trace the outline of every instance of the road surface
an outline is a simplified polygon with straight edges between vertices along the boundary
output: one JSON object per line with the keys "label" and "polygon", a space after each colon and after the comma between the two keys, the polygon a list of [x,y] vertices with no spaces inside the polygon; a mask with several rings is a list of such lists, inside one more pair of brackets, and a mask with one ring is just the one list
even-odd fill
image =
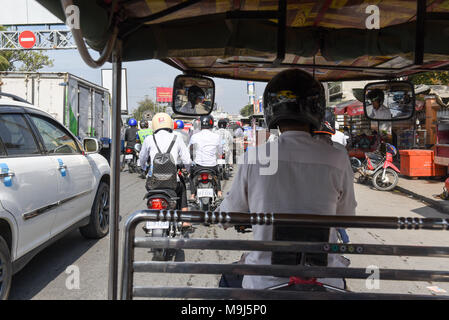
{"label": "road surface", "polygon": [[[78,231],[74,231],[39,254],[21,271],[13,279],[10,299],[107,299],[109,237],[96,241],[84,239]],[[368,186],[356,184],[355,188],[358,205],[357,215],[429,217],[448,217],[416,200],[395,192],[382,192],[374,190]],[[449,235],[447,231],[426,231],[358,229],[353,229],[348,231],[352,243],[392,244],[448,246]],[[369,266],[376,266],[380,268],[391,268],[448,270],[449,259],[433,258],[418,258],[375,256],[357,256],[351,255],[351,266],[365,268]],[[145,209],[144,194],[144,181],[135,175],[124,171],[121,175],[121,190],[120,207],[122,219],[120,224],[121,234],[119,240],[123,240],[123,224],[128,216],[136,210]],[[349,280],[348,284],[351,290],[359,292],[382,292],[432,294],[428,286],[437,286],[449,292],[449,283],[381,281],[379,289],[367,288],[365,280]],[[136,274],[135,283],[139,285],[183,285],[215,287],[218,283],[219,275],[192,275]],[[189,262],[203,261],[221,263],[230,263],[239,259],[242,252],[221,252],[209,250],[186,250],[184,259]],[[252,234],[237,234],[233,229],[225,230],[218,227],[209,227],[199,226],[191,237],[199,238],[242,239],[250,239]],[[147,249],[137,249],[136,260],[149,260],[151,256]],[[79,289],[73,280],[74,270],[79,270]],[[231,180],[224,185],[223,191],[227,191],[231,184]],[[139,227],[138,232],[142,234]]]}

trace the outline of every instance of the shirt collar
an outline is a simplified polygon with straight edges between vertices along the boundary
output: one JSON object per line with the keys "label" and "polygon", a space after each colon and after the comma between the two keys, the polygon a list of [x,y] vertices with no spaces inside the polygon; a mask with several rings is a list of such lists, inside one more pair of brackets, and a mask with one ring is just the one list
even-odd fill
{"label": "shirt collar", "polygon": [[311,134],[309,132],[301,131],[287,131],[285,132],[280,134],[280,137],[285,136],[293,136],[304,137],[311,138]]}

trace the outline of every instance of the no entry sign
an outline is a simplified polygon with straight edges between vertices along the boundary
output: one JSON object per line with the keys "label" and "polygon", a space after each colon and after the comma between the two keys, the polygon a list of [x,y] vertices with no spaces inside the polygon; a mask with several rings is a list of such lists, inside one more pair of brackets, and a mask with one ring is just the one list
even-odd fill
{"label": "no entry sign", "polygon": [[25,49],[29,49],[33,47],[35,45],[36,41],[36,37],[34,33],[30,31],[24,31],[20,33],[19,38],[19,44]]}

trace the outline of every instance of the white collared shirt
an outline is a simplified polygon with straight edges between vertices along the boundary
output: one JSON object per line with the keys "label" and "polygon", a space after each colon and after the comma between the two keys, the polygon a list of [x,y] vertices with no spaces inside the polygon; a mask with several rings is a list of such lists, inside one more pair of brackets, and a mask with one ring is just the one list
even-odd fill
{"label": "white collared shirt", "polygon": [[[334,215],[355,215],[356,202],[354,193],[353,174],[347,153],[337,149],[327,143],[312,138],[309,133],[298,131],[289,131],[281,134],[278,139],[278,158],[277,171],[271,175],[261,175],[259,169],[266,167],[259,164],[241,164],[235,177],[231,188],[218,210],[225,212],[277,213],[288,213]],[[288,278],[279,278],[264,276],[245,276],[243,282],[243,288],[261,289],[288,282]],[[271,264],[271,252],[265,252],[253,251],[246,257],[245,264]],[[254,240],[272,240],[272,226],[253,226]],[[328,265],[343,267],[341,256],[337,255],[328,255]],[[341,279],[320,279],[320,281],[337,286],[342,287],[343,283]],[[331,228],[330,242],[337,242],[336,231]],[[270,144],[270,150],[276,146],[276,141]],[[276,160],[270,157],[270,161]]]}
{"label": "white collared shirt", "polygon": [[189,149],[192,144],[193,148],[194,162],[198,165],[208,167],[213,167],[217,165],[217,157],[222,155],[222,146],[220,136],[209,129],[204,129],[199,132],[193,135],[192,136],[189,143]]}

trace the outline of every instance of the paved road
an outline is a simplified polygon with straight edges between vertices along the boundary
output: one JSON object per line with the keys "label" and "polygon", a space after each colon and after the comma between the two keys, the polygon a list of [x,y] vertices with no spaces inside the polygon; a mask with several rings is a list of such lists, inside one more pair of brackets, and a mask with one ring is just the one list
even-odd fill
{"label": "paved road", "polygon": [[[107,295],[109,237],[96,241],[85,240],[78,232],[74,231],[36,256],[24,269],[13,278],[11,299],[105,299]],[[444,216],[420,202],[397,193],[379,192],[368,187],[356,184],[356,195],[358,203],[358,215],[398,216],[439,217]],[[380,244],[408,244],[444,246],[448,245],[449,236],[447,232],[429,231],[402,231],[353,229],[348,231],[352,242]],[[351,256],[352,266],[366,268],[369,264],[381,267],[418,269],[423,268],[446,270],[449,265],[449,259],[366,256]],[[120,205],[122,218],[121,231],[126,218],[136,210],[146,208],[143,200],[144,190],[144,181],[124,171],[121,175],[121,196]],[[193,275],[174,275],[168,276],[160,275],[137,275],[135,279],[137,284],[176,285],[188,285],[213,287],[217,285],[218,276]],[[435,285],[449,291],[449,283],[434,283],[381,281],[379,292],[417,293],[430,294],[426,286]],[[195,251],[190,250],[185,253],[186,261],[203,261],[225,263],[230,263],[239,259],[241,252]],[[202,238],[250,238],[251,234],[237,234],[232,230],[225,231],[217,227],[208,228],[200,226],[191,237]],[[80,269],[80,289],[67,290],[66,284],[69,274],[65,273],[66,269],[74,265]],[[368,292],[364,280],[349,280],[351,290]],[[139,249],[136,253],[136,260],[145,260],[151,257],[147,250]],[[230,182],[223,187],[225,192],[230,186]]]}

